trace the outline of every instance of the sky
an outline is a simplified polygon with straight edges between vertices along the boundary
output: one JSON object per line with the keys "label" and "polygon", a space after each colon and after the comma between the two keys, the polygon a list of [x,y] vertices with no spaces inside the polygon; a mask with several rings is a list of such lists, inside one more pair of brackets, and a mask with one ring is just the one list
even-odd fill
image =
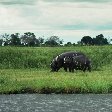
{"label": "sky", "polygon": [[112,38],[112,0],[0,0],[0,34],[5,33],[14,33],[18,32],[18,33],[22,34],[26,32],[34,32],[38,39],[38,37],[42,37],[46,39],[47,38],[51,36],[57,36],[61,39],[63,39],[65,43],[68,42],[77,43],[77,41],[80,41],[83,36],[88,36],[95,37],[100,34],[103,34],[105,38]]}

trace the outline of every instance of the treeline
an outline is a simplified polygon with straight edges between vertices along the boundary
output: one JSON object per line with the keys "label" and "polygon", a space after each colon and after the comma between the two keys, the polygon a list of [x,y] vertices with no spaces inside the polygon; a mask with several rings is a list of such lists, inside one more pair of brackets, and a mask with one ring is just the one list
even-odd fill
{"label": "treeline", "polygon": [[25,46],[34,47],[49,46],[61,46],[63,44],[63,40],[59,40],[61,39],[57,36],[52,36],[46,39],[46,40],[42,37],[37,38],[35,34],[31,32],[27,32],[25,33],[22,35],[21,35],[18,33],[12,34],[8,34],[6,33],[2,35],[0,35],[1,39],[0,37],[0,46]]}
{"label": "treeline", "polygon": [[[93,36],[93,38],[89,36],[86,36],[82,37],[82,39],[76,43],[79,45],[107,45],[111,44],[112,39],[108,38],[108,39],[103,36],[103,34],[101,34],[97,36],[94,38]],[[70,42],[66,42],[68,43],[64,45],[67,46],[74,46],[75,45],[73,42],[73,44]]]}
{"label": "treeline", "polygon": [[0,46],[21,46],[36,47],[46,47],[61,46],[69,46],[84,45],[106,45],[110,44],[110,43],[112,40],[112,39],[106,40],[108,39],[104,38],[103,34],[101,34],[95,37],[96,38],[89,37],[91,36],[86,36],[82,37],[82,39],[76,43],[67,42],[66,44],[63,44],[63,40],[62,40],[57,36],[50,36],[50,37],[46,39],[43,37],[41,37],[37,38],[35,34],[31,32],[27,32],[22,35],[18,34],[20,33],[11,34],[7,34],[7,33],[0,35]]}
{"label": "treeline", "polygon": [[86,45],[106,45],[110,44],[111,40],[110,38],[110,40],[106,38],[104,38],[103,34],[101,34],[97,36],[94,38],[89,37],[91,36],[84,36],[81,40],[81,44]]}

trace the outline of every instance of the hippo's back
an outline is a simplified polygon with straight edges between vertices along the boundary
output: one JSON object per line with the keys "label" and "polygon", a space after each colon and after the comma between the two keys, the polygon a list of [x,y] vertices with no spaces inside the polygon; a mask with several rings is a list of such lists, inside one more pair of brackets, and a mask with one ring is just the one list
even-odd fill
{"label": "hippo's back", "polygon": [[67,52],[63,53],[58,56],[60,59],[64,59],[66,57],[72,57],[81,55],[86,56],[81,52],[75,52],[71,51],[73,52]]}

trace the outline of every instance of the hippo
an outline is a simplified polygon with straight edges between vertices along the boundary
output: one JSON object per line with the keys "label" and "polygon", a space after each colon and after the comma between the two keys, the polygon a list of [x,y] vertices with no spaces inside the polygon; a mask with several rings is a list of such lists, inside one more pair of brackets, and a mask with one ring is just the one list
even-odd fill
{"label": "hippo", "polygon": [[69,67],[65,66],[64,62],[64,58],[67,57],[73,57],[81,55],[85,56],[85,54],[81,52],[76,52],[70,51],[72,52],[65,52],[55,57],[52,61],[50,65],[51,67],[51,71],[54,72],[58,72],[60,68],[64,68],[64,69],[67,73],[67,68]]}
{"label": "hippo", "polygon": [[74,68],[76,70],[83,70],[85,72],[87,69],[90,73],[91,69],[91,63],[90,59],[89,59],[84,55],[80,55],[78,56],[73,56],[75,57],[68,56],[67,58],[67,55],[64,59],[64,66],[67,68],[69,68],[69,72],[74,72]]}

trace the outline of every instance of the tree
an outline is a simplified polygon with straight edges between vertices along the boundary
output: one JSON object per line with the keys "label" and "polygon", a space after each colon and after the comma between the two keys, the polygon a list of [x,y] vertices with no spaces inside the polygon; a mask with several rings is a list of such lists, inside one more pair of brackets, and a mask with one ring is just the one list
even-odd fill
{"label": "tree", "polygon": [[81,39],[81,43],[84,45],[93,45],[93,39],[89,36],[85,36]]}
{"label": "tree", "polygon": [[11,34],[10,38],[11,36],[10,43],[9,44],[13,46],[17,46],[22,44],[21,43],[19,36],[21,34],[18,33],[14,33],[16,34]]}
{"label": "tree", "polygon": [[25,46],[39,46],[39,40],[37,39],[36,38],[35,34],[30,32],[25,32],[27,33],[23,33],[25,34],[21,36],[21,43]]}
{"label": "tree", "polygon": [[101,35],[96,36],[96,38],[92,38],[89,36],[84,36],[81,40],[81,44],[84,45],[108,45],[109,43],[107,39],[105,38],[104,38],[103,34],[99,34]]}
{"label": "tree", "polygon": [[44,38],[40,37],[38,38],[40,46],[42,46],[42,45],[44,42]]}
{"label": "tree", "polygon": [[45,42],[46,47],[47,46],[52,46],[50,47],[56,46],[60,46],[63,42],[63,40],[60,40],[58,36],[53,36],[49,37]]}
{"label": "tree", "polygon": [[3,39],[0,39],[0,45],[1,47],[3,43]]}
{"label": "tree", "polygon": [[93,38],[93,41],[94,45],[105,45],[109,44],[107,39],[105,38],[104,38],[103,34],[99,34],[101,35],[96,36],[96,38]]}
{"label": "tree", "polygon": [[6,46],[10,44],[10,38],[11,40],[10,34],[4,33],[6,34],[1,35],[3,41],[2,45]]}
{"label": "tree", "polygon": [[79,41],[78,40],[77,45],[81,45],[81,41]]}
{"label": "tree", "polygon": [[72,43],[71,42],[67,42],[64,46],[70,47],[71,45],[72,47]]}
{"label": "tree", "polygon": [[112,44],[112,39],[110,39],[110,44]]}
{"label": "tree", "polygon": [[76,46],[76,44],[74,43],[71,45]]}
{"label": "tree", "polygon": [[107,39],[109,44],[112,44],[112,38],[111,37],[107,37],[109,38]]}

